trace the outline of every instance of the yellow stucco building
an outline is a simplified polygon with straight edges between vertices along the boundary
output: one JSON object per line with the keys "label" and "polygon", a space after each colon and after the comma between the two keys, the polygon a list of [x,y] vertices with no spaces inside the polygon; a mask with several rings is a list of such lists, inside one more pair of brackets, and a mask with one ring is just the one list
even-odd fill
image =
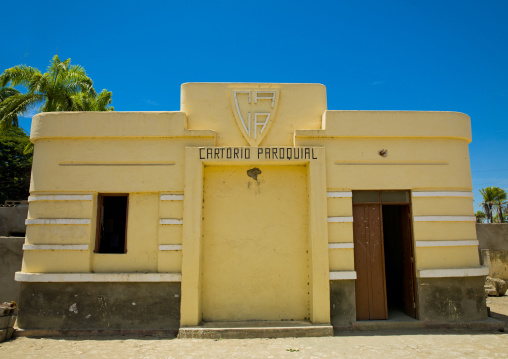
{"label": "yellow stucco building", "polygon": [[438,322],[479,320],[487,317],[482,283],[489,270],[479,265],[468,150],[471,139],[470,119],[466,114],[449,112],[355,111],[327,110],[325,86],[317,84],[190,83],[182,85],[181,110],[172,112],[43,113],[33,117],[31,139],[35,147],[22,271],[15,276],[22,283],[19,322],[20,328],[89,329],[166,329],[191,328],[206,323],[263,321],[311,323],[325,328],[349,326],[358,320],[386,319],[398,312],[422,321]]}

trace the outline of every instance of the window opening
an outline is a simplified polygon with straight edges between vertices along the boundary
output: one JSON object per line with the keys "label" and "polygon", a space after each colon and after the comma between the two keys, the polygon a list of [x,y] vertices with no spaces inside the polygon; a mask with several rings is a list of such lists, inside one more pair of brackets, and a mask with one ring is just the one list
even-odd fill
{"label": "window opening", "polygon": [[98,198],[97,234],[96,241],[95,253],[126,253],[126,234],[127,222],[128,198],[128,194],[116,194],[112,195],[100,194]]}

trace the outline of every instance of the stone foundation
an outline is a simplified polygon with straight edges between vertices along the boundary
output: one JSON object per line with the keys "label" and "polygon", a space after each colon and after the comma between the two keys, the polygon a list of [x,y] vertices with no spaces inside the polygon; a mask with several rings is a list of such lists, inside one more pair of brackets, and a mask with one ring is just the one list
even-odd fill
{"label": "stone foundation", "polygon": [[155,330],[178,330],[180,322],[180,300],[181,294],[180,283],[40,283],[22,282],[21,287],[18,320],[18,324],[21,329],[47,329],[66,330],[70,329],[89,330],[120,330],[125,329],[142,330],[146,329]]}
{"label": "stone foundation", "polygon": [[335,327],[339,327],[350,326],[352,322],[356,321],[355,285],[355,280],[341,280],[339,281],[330,281],[330,302],[331,324]]}
{"label": "stone foundation", "polygon": [[419,313],[419,320],[425,321],[446,322],[454,322],[458,321],[465,322],[470,321],[483,320],[487,318],[486,304],[485,300],[484,285],[485,278],[482,275],[477,277],[426,278],[417,278],[417,289]]}

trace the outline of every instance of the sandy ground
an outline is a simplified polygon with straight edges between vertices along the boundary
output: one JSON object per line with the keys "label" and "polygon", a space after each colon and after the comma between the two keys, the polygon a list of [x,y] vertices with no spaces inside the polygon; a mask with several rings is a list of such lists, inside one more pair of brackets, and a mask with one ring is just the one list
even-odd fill
{"label": "sandy ground", "polygon": [[[508,332],[475,332],[446,330],[442,331],[366,332],[342,333],[334,337],[315,338],[249,339],[217,340],[175,339],[149,336],[141,337],[83,337],[65,338],[59,337],[38,339],[21,337],[8,342],[0,343],[0,358],[68,358],[72,357],[85,358],[230,358],[380,358],[384,357],[389,358],[508,358]],[[497,298],[488,298],[487,304],[491,307],[492,317],[506,321],[508,331],[508,296]]]}

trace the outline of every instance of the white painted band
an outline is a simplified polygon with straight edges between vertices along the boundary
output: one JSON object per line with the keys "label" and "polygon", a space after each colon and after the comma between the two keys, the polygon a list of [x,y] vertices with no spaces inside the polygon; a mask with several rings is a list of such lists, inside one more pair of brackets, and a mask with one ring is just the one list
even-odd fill
{"label": "white painted band", "polygon": [[328,246],[329,249],[350,249],[354,248],[354,243],[329,243]]}
{"label": "white painted band", "polygon": [[353,218],[352,216],[350,217],[328,217],[328,222],[335,223],[351,223],[353,222]]}
{"label": "white painted band", "polygon": [[414,216],[414,221],[417,222],[476,222],[476,217],[474,216]]}
{"label": "white painted band", "polygon": [[327,192],[327,197],[330,198],[352,198],[352,192],[350,191],[344,191],[342,192]]}
{"label": "white painted band", "polygon": [[182,250],[182,245],[159,245],[159,251],[177,251]]}
{"label": "white painted band", "polygon": [[184,195],[182,194],[168,194],[164,195],[161,195],[160,198],[161,201],[183,201],[184,199]]}
{"label": "white painted band", "polygon": [[412,197],[464,197],[473,198],[474,196],[475,195],[471,192],[452,192],[440,191],[436,191],[434,192],[412,192]]}
{"label": "white painted band", "polygon": [[332,280],[352,280],[357,279],[357,276],[356,271],[330,271],[329,274],[329,279]]}
{"label": "white painted band", "polygon": [[160,219],[159,224],[164,225],[170,225],[179,224],[183,224],[183,219],[178,219],[170,218],[168,219]]}
{"label": "white painted band", "polygon": [[23,250],[69,250],[73,251],[88,250],[89,245],[36,245],[24,244],[23,246]]}
{"label": "white painted band", "polygon": [[41,201],[91,201],[92,199],[92,195],[36,195],[32,196],[28,196],[28,202]]}
{"label": "white painted band", "polygon": [[423,278],[430,278],[453,277],[466,277],[481,276],[485,276],[489,274],[489,268],[485,266],[481,266],[474,268],[463,268],[441,269],[422,269],[418,270],[418,277]]}
{"label": "white painted band", "polygon": [[21,282],[181,282],[181,273],[30,273],[16,272],[15,276],[15,280]]}
{"label": "white painted band", "polygon": [[476,240],[456,240],[454,241],[416,241],[416,247],[438,247],[459,246],[478,246],[480,241]]}
{"label": "white painted band", "polygon": [[83,225],[90,224],[90,219],[26,219],[25,222],[26,225]]}

